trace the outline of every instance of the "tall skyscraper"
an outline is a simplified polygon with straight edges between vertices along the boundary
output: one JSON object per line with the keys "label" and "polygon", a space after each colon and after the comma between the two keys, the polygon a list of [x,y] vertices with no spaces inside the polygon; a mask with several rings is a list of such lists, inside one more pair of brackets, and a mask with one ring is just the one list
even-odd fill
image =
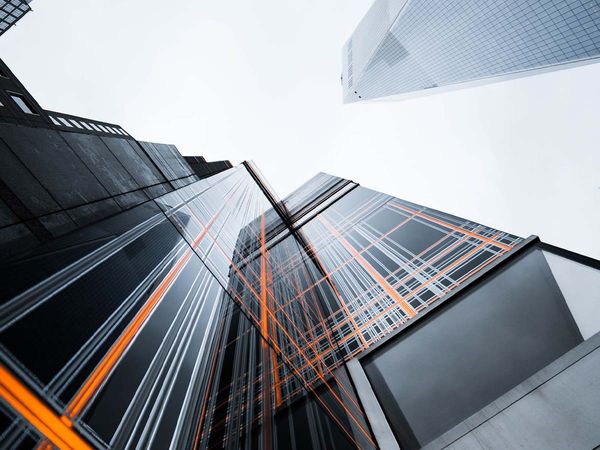
{"label": "tall skyscraper", "polygon": [[544,0],[533,2],[514,0],[489,1],[473,0],[376,0],[343,48],[342,57],[343,66],[342,81],[344,103],[385,97],[400,98],[408,95],[436,92],[519,77],[598,61],[600,54],[600,3],[596,0]]}
{"label": "tall skyscraper", "polygon": [[32,0],[0,0],[0,35],[4,34],[7,30],[18,22],[27,13],[32,10],[29,4]]}
{"label": "tall skyscraper", "polygon": [[118,125],[43,110],[4,65],[7,76],[0,86],[0,213],[0,442],[7,448],[232,448],[260,449],[491,448],[592,448],[600,443],[600,262],[540,242],[537,237],[524,238],[361,187],[352,181],[321,173],[280,201],[253,163],[213,165],[222,171],[206,177],[203,158],[184,159],[173,146],[136,141]]}

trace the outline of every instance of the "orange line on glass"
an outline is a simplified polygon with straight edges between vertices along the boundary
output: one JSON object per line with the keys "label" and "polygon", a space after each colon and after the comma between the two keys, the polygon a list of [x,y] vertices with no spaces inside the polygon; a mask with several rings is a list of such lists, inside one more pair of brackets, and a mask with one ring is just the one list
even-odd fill
{"label": "orange line on glass", "polygon": [[[356,424],[364,435],[367,440],[374,444],[369,433],[364,429],[360,423],[335,392],[324,377],[317,372],[317,375],[328,389],[332,395],[346,413]],[[351,433],[347,430],[321,399],[311,385],[304,386],[314,394],[315,394],[316,399],[320,402],[329,414],[332,419],[337,423],[346,435],[356,444],[357,444]],[[286,366],[296,373],[299,379],[303,380],[303,376],[294,366],[293,362],[286,356],[284,352],[273,339],[269,339],[274,348],[280,355],[283,359],[287,361]],[[256,322],[257,320],[256,316],[247,307],[237,295],[238,294],[233,293],[236,303],[240,305],[252,319]],[[338,385],[344,390],[345,390],[342,384]],[[294,341],[290,339],[292,344],[296,345]],[[281,329],[285,334],[286,334],[285,330]]]}
{"label": "orange line on glass", "polygon": [[[72,418],[78,415],[97,392],[146,321],[162,299],[181,271],[191,257],[193,253],[192,249],[188,249],[166,276],[150,296],[145,304],[112,347],[81,388],[76,395],[68,405],[65,412],[68,417]],[[193,241],[192,248],[194,248],[200,243],[218,214],[217,212],[198,237]]]}
{"label": "orange line on glass", "polygon": [[[353,325],[354,329],[357,329],[358,327],[351,313],[348,309],[346,303],[342,298],[334,284],[329,272],[327,270],[322,262],[316,252],[309,243],[308,245],[310,250],[321,267],[323,271],[328,282],[337,298],[340,305],[344,310],[347,317],[349,318]],[[358,335],[364,349],[368,348],[367,347],[367,343],[363,335],[359,333]],[[324,329],[329,333],[328,326],[327,328],[324,322]],[[314,351],[317,352],[317,350]]]}
{"label": "orange line on glass", "polygon": [[412,306],[409,305],[396,290],[392,288],[382,275],[375,269],[370,264],[330,223],[323,217],[319,217],[319,219],[334,236],[354,257],[370,275],[401,308],[410,318],[414,317],[416,314]]}
{"label": "orange line on glass", "polygon": [[[477,252],[486,245],[490,244],[486,242],[483,242],[476,247],[450,265],[446,267],[443,271],[441,271],[421,285],[418,289],[413,292],[413,294],[417,294],[424,288],[455,267],[466,260],[472,255]],[[360,328],[361,331],[373,323],[393,309],[393,307],[388,307],[369,320],[367,323],[363,324]],[[349,337],[345,337],[341,342],[344,342]],[[498,233],[494,238],[498,236]]]}
{"label": "orange line on glass", "polygon": [[503,249],[503,250],[508,251],[513,247],[494,241],[500,234],[500,233],[491,238],[486,237],[470,231],[466,230],[454,225],[418,211],[414,211],[409,208],[390,202],[389,205],[393,207],[410,213],[416,216],[424,218],[427,220],[451,229],[455,231],[469,236],[488,243],[492,243],[496,246]]}
{"label": "orange line on glass", "polygon": [[[362,426],[354,416],[347,408],[344,404],[342,399],[340,399],[336,393],[329,385],[324,377],[316,367],[310,361],[296,342],[289,334],[285,328],[270,311],[267,310],[273,322],[278,325],[278,329],[287,337],[289,341],[304,358],[315,372],[318,378],[320,378],[343,409],[345,409],[349,416],[357,425],[366,437],[370,440],[370,435]],[[234,270],[256,299],[260,299],[260,295],[256,291],[246,279],[241,272],[227,254],[221,247],[215,238],[212,237],[209,232],[208,236],[212,239],[216,246],[226,258]],[[232,293],[237,300],[237,302],[256,323],[261,323],[244,302],[234,293]],[[275,339],[268,339],[276,349],[279,349],[280,355],[287,359],[283,352],[276,343]],[[339,384],[342,391],[346,391],[343,385]],[[346,392],[346,393],[351,400],[353,398]],[[292,366],[292,370],[296,369]]]}
{"label": "orange line on glass", "polygon": [[59,448],[64,449],[90,449],[92,448],[88,443],[66,424],[62,420],[56,413],[18,380],[15,376],[8,371],[5,367],[0,365],[0,397],[2,398],[28,422],[34,427],[54,445]]}
{"label": "orange line on glass", "polygon": [[[424,264],[420,266],[403,276],[403,278],[395,282],[392,286],[395,289],[400,286],[406,281],[413,277],[417,274],[432,266],[432,264],[440,259],[465,242],[467,236],[464,236],[456,240],[456,242],[442,250]],[[384,293],[380,293],[380,294],[372,298],[371,301],[363,305],[359,308],[354,310],[354,314],[358,315],[372,307],[373,305],[383,297]],[[450,236],[445,234],[444,236],[417,255],[411,259],[410,263],[412,263],[432,248]],[[333,327],[333,331],[336,331],[344,326],[349,320],[348,318],[339,322]],[[394,276],[406,269],[403,266],[399,266],[398,268],[389,274],[386,278]],[[362,291],[360,294],[351,299],[348,303],[352,303],[365,294]],[[410,291],[409,296],[412,297],[417,291]]]}
{"label": "orange line on glass", "polygon": [[261,274],[260,272],[261,288],[260,296],[261,304],[261,332],[265,338],[269,338],[268,321],[267,289],[267,262],[266,258],[265,235],[264,212],[261,216],[261,233],[260,238],[261,262],[260,266]]}
{"label": "orange line on glass", "polygon": [[[291,344],[297,349],[299,354],[307,361],[309,365],[314,371],[317,377],[321,379],[328,386],[322,373],[317,369],[312,361],[306,355],[299,345],[290,335],[284,327],[268,308],[267,312],[273,322],[277,325],[279,330],[286,336]],[[241,271],[221,246],[218,240],[209,233],[208,234],[209,238],[212,240],[216,247],[228,261],[239,277],[250,291],[259,304],[261,304],[260,295],[248,281]],[[289,317],[285,311],[280,311],[290,320],[289,325],[299,333],[298,337],[302,338],[306,343],[309,348],[313,347],[316,343],[309,341],[295,325],[295,322]],[[244,308],[253,319],[260,331],[260,320],[254,315],[246,304],[233,293],[237,299],[237,303]],[[346,394],[349,400],[356,404],[352,396],[347,391],[344,386],[340,384],[341,391]],[[342,401],[333,390],[329,388],[332,394],[340,403],[343,408],[345,408]],[[361,428],[363,428],[352,414],[351,416],[354,422]],[[245,266],[256,276],[257,275],[249,264]],[[267,289],[267,293],[275,299],[274,293]],[[315,350],[315,356],[319,359],[319,354]],[[269,342],[275,343],[275,339],[269,339]],[[233,252],[237,251],[234,247]]]}
{"label": "orange line on glass", "polygon": [[143,325],[160,301],[191,256],[191,250],[187,250],[177,263],[170,271],[157,288],[151,295],[149,299],[97,367],[79,391],[75,397],[69,404],[66,409],[66,414],[70,417],[75,417],[81,412],[87,403],[96,393],[104,381],[112,371],[118,361]]}

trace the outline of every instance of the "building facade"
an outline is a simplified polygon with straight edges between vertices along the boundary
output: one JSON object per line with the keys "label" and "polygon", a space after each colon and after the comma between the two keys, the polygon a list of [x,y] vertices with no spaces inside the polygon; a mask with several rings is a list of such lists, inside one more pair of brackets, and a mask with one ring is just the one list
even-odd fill
{"label": "building facade", "polygon": [[600,443],[600,262],[540,242],[537,237],[521,237],[371,190],[344,179],[320,173],[282,201],[249,161],[205,177],[202,158],[184,159],[174,146],[137,141],[118,125],[43,110],[4,64],[5,77],[0,88],[1,205],[0,250],[0,443],[6,448],[245,448],[250,449],[509,448],[525,444],[531,448],[592,448]]}
{"label": "building facade", "polygon": [[0,0],[0,36],[5,33],[8,29],[16,24],[26,14],[31,10],[30,4],[32,0]]}
{"label": "building facade", "polygon": [[595,62],[600,55],[600,2],[585,0],[545,0],[534,2],[507,0],[493,2],[473,0],[376,0],[345,45],[342,52],[342,75],[343,97],[346,103],[385,97],[398,98],[453,89],[508,79]]}

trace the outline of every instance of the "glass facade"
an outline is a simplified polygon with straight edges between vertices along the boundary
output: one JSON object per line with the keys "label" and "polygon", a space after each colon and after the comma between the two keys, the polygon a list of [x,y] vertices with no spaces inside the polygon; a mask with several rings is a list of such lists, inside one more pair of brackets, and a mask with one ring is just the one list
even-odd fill
{"label": "glass facade", "polygon": [[467,82],[488,81],[507,76],[516,77],[537,70],[557,69],[566,64],[592,62],[600,56],[600,2],[585,0],[545,0],[534,2],[507,0],[494,2],[471,0],[377,0],[345,45],[342,53],[343,67],[342,79],[344,102],[352,102],[457,85]]}
{"label": "glass facade", "polygon": [[553,276],[542,250],[534,249],[519,257],[469,292],[457,298],[440,314],[416,325],[401,338],[368,356],[363,362],[367,374],[390,420],[391,425],[402,449],[417,449],[429,443],[486,406],[584,341],[582,335]]}
{"label": "glass facade", "polygon": [[[599,262],[458,217],[364,188],[352,181],[321,173],[280,201],[253,164],[208,163],[201,157],[183,158],[173,145],[136,141],[119,126],[43,110],[17,81],[5,78],[0,97],[19,90],[38,113],[34,116],[6,106],[0,117],[0,448],[39,449],[59,448],[296,449],[377,449],[385,442],[400,443],[402,448],[443,447],[453,429],[461,437],[494,414],[482,409],[515,402],[509,391],[525,384],[528,391],[550,366],[554,377],[565,354],[600,355]],[[580,442],[600,440],[600,417]],[[595,423],[596,417],[584,410],[584,425]],[[577,365],[572,355],[563,368]],[[585,370],[586,380],[600,371]]]}
{"label": "glass facade", "polygon": [[1,35],[19,20],[28,12],[32,9],[29,4],[32,0],[0,0],[0,35]]}
{"label": "glass facade", "polygon": [[56,439],[83,439],[89,446],[117,448],[140,446],[147,448],[377,448],[368,422],[344,363],[410,320],[442,296],[520,242],[520,238],[360,187],[354,183],[322,173],[281,203],[289,213],[284,217],[273,207],[250,165],[242,165],[193,183],[14,256],[2,268],[3,285],[8,286],[0,307],[0,336],[3,369],[19,382],[5,387],[4,404],[9,415],[21,408],[33,408],[23,390],[46,406],[63,427],[6,419],[2,436],[12,442],[32,442],[38,446],[56,445]]}

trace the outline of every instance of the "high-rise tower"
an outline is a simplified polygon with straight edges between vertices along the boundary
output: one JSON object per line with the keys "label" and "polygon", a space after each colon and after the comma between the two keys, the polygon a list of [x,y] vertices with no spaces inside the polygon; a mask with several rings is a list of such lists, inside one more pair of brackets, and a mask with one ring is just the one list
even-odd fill
{"label": "high-rise tower", "polygon": [[13,26],[27,14],[31,9],[30,4],[32,0],[0,0],[0,35],[4,34],[9,28]]}
{"label": "high-rise tower", "polygon": [[319,174],[281,201],[252,163],[207,162],[202,157],[182,157],[174,146],[137,141],[119,125],[43,110],[5,65],[0,83],[0,444],[6,448],[305,449],[529,448],[594,448],[600,441],[600,262],[544,243],[534,236],[526,238],[380,193],[333,175]]}
{"label": "high-rise tower", "polygon": [[435,92],[497,81],[594,62],[600,57],[600,3],[595,0],[546,0],[531,2],[512,0],[492,1],[466,0],[376,0],[345,45],[342,52],[342,82],[344,103],[385,97],[398,98],[409,95]]}

